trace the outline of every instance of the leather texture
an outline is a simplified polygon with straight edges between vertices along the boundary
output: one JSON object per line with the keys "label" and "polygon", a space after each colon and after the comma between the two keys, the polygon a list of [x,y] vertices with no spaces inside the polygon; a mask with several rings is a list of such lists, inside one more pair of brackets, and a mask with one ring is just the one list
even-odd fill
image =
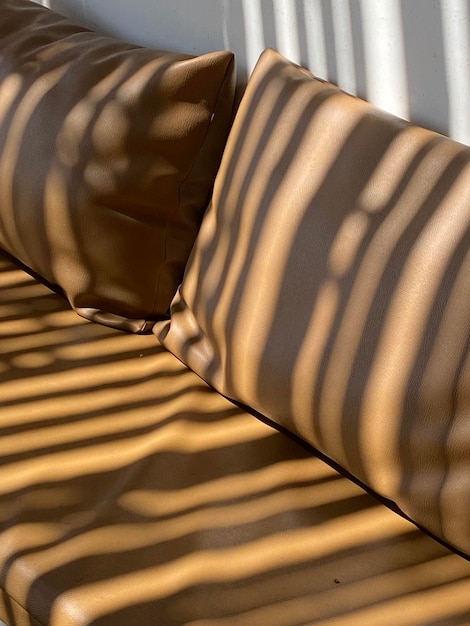
{"label": "leather texture", "polygon": [[215,186],[212,206],[206,215],[181,286],[173,302],[170,321],[157,324],[153,329],[163,344],[219,392],[250,407],[309,442],[377,492],[396,503],[409,517],[464,553],[470,554],[470,148],[392,116],[323,82],[269,50],[263,54],[251,78],[231,132]]}
{"label": "leather texture", "polygon": [[297,626],[304,624],[348,626],[467,624],[470,616],[470,563],[438,543],[318,458],[311,450],[223,398],[148,335],[131,335],[83,320],[72,312],[67,303],[0,255],[0,589],[0,617],[10,626]]}
{"label": "leather texture", "polygon": [[209,198],[232,117],[234,86],[234,61],[232,52],[216,52],[196,57],[172,52],[154,51],[94,33],[29,0],[0,0],[0,245],[48,281],[61,286],[76,311],[90,319],[135,332],[146,329],[151,321],[165,316],[177,288]]}

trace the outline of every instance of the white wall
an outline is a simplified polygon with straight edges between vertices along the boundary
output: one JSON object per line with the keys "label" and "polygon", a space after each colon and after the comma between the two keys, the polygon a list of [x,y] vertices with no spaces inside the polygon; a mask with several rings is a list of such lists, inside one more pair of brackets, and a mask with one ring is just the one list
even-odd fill
{"label": "white wall", "polygon": [[470,144],[470,0],[42,0],[44,4],[94,28],[149,46],[197,53],[224,48],[232,49],[237,55],[241,83],[246,79],[261,51],[268,46],[276,47],[289,58],[306,66],[319,76],[334,81],[344,89],[355,93],[396,114],[427,126]]}

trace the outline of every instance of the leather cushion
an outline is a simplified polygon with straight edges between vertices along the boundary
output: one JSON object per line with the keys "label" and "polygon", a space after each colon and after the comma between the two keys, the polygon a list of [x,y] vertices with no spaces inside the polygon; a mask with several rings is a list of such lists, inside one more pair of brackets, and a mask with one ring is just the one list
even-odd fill
{"label": "leather cushion", "polygon": [[231,120],[234,85],[234,61],[232,52],[216,52],[196,57],[164,51],[154,51],[94,33],[28,0],[0,0],[0,245],[48,281],[60,286],[80,315],[130,330],[144,330],[148,321],[163,317],[178,286],[210,194]]}
{"label": "leather cushion", "polygon": [[282,626],[332,624],[339,626],[468,625],[470,612],[470,562],[452,554],[310,452],[310,448],[273,429],[211,389],[149,335],[129,335],[80,319],[56,296],[0,255],[0,619],[10,626]]}
{"label": "leather cushion", "polygon": [[214,189],[213,204],[205,218],[181,287],[173,301],[171,320],[157,325],[154,330],[164,345],[224,395],[247,404],[317,447],[381,495],[396,502],[408,516],[463,552],[470,554],[470,362],[468,349],[470,336],[470,150],[464,145],[391,116],[315,77],[271,51],[266,51],[254,71],[231,132]]}

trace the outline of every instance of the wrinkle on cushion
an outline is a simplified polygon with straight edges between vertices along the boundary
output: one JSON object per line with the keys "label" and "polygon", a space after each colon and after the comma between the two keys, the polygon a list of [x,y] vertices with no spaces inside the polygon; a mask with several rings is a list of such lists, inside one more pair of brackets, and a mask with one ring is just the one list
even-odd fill
{"label": "wrinkle on cushion", "polygon": [[232,52],[216,52],[196,57],[178,53],[151,50],[94,33],[29,0],[0,0],[0,245],[49,282],[61,286],[74,308],[84,317],[132,331],[145,330],[150,321],[164,317],[178,285],[209,198],[231,120],[234,85],[234,61]]}
{"label": "wrinkle on cushion", "polygon": [[159,323],[153,330],[168,349],[223,394],[249,406],[308,441],[383,496],[393,500],[412,519],[468,555],[470,551],[470,148],[391,116],[315,77],[269,50],[263,54],[251,78],[228,141],[215,186],[212,206],[206,215],[181,286],[173,302],[170,321]]}

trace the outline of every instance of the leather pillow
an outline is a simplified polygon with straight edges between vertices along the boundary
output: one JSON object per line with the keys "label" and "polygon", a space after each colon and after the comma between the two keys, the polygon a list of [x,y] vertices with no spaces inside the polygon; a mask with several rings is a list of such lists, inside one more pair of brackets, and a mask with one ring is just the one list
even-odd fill
{"label": "leather pillow", "polygon": [[391,116],[296,67],[273,51],[266,51],[258,62],[236,117],[216,181],[212,206],[206,214],[181,286],[173,302],[170,321],[160,323],[153,329],[164,345],[224,395],[248,405],[309,442],[378,493],[394,501],[409,517],[466,554],[470,554],[470,148]]}
{"label": "leather pillow", "polygon": [[231,52],[215,52],[197,57],[162,51],[154,51],[94,33],[28,0],[0,0],[0,245],[48,281],[61,287],[74,307],[82,316],[136,332],[145,329],[149,321],[164,317],[178,285],[208,201],[230,124],[234,89],[234,60]]}

